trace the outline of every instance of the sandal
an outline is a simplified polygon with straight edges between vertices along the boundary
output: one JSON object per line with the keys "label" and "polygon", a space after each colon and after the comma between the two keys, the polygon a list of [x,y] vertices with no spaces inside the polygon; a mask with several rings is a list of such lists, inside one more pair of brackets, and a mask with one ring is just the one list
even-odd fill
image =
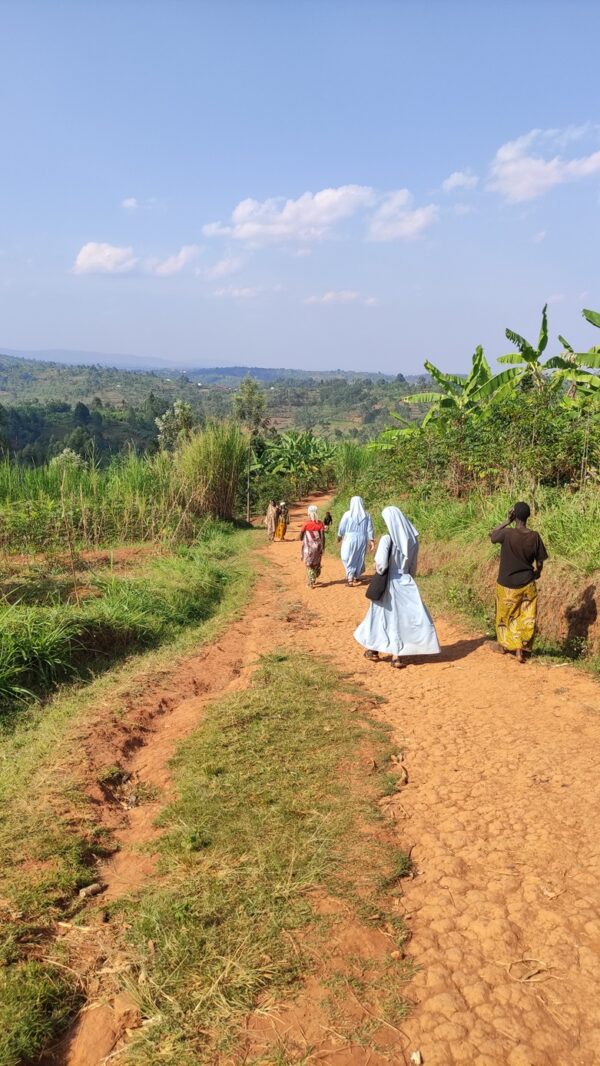
{"label": "sandal", "polygon": [[379,653],[371,650],[364,651],[364,657],[369,660],[374,661],[379,661]]}
{"label": "sandal", "polygon": [[401,669],[405,668],[406,664],[400,661],[402,660],[398,659],[392,659],[390,664],[392,668],[397,669]]}

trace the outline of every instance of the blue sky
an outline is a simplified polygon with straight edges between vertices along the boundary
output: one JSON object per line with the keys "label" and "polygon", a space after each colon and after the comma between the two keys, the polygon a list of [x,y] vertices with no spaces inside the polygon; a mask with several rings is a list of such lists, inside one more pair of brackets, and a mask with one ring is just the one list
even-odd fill
{"label": "blue sky", "polygon": [[600,5],[590,2],[520,2],[343,0],[102,0],[1,0],[1,15],[0,346],[15,349],[62,348],[143,355],[192,364],[229,363],[418,372],[425,357],[448,369],[465,369],[475,345],[482,342],[491,361],[507,349],[504,326],[537,336],[541,305],[549,300],[551,329],[584,350],[599,341],[580,315],[581,306],[600,308],[600,93],[598,79]]}

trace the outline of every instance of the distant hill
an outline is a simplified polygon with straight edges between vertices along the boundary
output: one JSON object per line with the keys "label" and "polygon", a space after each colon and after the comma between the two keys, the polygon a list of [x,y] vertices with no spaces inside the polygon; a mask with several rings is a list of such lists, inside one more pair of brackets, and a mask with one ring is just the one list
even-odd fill
{"label": "distant hill", "polygon": [[403,404],[400,397],[417,390],[413,380],[398,376],[339,371],[310,371],[295,369],[236,366],[216,367],[136,369],[103,365],[98,362],[77,363],[0,354],[0,406],[0,441],[4,424],[11,426],[11,449],[38,462],[40,449],[33,454],[36,437],[50,449],[53,442],[69,440],[76,427],[74,409],[79,404],[87,405],[98,422],[102,411],[103,431],[98,430],[99,448],[125,445],[128,431],[133,443],[147,441],[155,428],[150,412],[161,412],[176,400],[188,401],[200,421],[231,415],[234,395],[244,377],[250,375],[261,383],[266,391],[268,417],[275,428],[311,429],[332,439],[370,440],[390,423],[393,412],[410,419],[418,417],[422,409]]}
{"label": "distant hill", "polygon": [[[271,368],[247,366],[204,366],[201,361],[192,365],[178,361],[168,362],[161,358],[122,354],[112,354],[61,349],[23,350],[0,348],[0,353],[13,358],[69,366],[97,366],[128,371],[153,371],[166,378],[182,373],[193,379],[202,378],[212,382],[238,381],[248,375],[260,381],[288,380],[341,378],[352,380],[368,377],[374,379],[393,380],[396,375],[375,371],[323,370],[308,370],[297,368]],[[412,379],[409,374],[405,380]]]}

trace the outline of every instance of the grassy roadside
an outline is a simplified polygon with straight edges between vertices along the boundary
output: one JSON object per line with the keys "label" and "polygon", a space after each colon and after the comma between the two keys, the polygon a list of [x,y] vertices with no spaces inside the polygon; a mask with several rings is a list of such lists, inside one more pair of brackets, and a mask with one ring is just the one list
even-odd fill
{"label": "grassy roadside", "polygon": [[125,1062],[147,1066],[170,1063],[180,1066],[213,1062],[221,1055],[232,1055],[231,1061],[258,1061],[241,1055],[242,1020],[258,1004],[263,1010],[299,986],[299,981],[320,967],[335,918],[316,915],[311,899],[315,888],[346,901],[369,936],[374,922],[390,931],[389,952],[379,959],[355,958],[352,974],[331,973],[328,993],[338,1029],[350,1025],[348,1038],[372,1047],[373,1028],[354,1032],[352,1011],[343,1011],[340,984],[348,983],[372,1008],[373,1015],[394,1025],[407,1009],[402,999],[403,964],[397,961],[405,931],[392,906],[401,878],[410,871],[410,860],[387,839],[376,799],[396,789],[387,731],[363,716],[365,699],[347,689],[342,678],[319,661],[281,652],[264,657],[251,688],[209,707],[202,728],[181,747],[173,765],[180,799],[165,811],[161,887],[115,909],[124,924],[124,939],[136,962],[132,982],[147,1023],[131,1044]]}
{"label": "grassy roadside", "polygon": [[[98,706],[109,704],[113,713],[124,716],[130,694],[141,691],[152,678],[173,668],[174,660],[214,638],[247,602],[254,575],[248,554],[257,536],[250,531],[219,532],[196,549],[196,556],[176,554],[149,565],[155,580],[158,566],[162,573],[162,615],[154,613],[153,650],[143,652],[87,683],[70,684],[43,704],[29,702],[10,718],[10,726],[0,737],[0,1047],[0,1066],[14,1066],[26,1056],[32,1057],[64,1023],[79,995],[75,977],[62,967],[60,958],[48,962],[48,950],[57,918],[76,915],[81,905],[76,891],[94,879],[93,862],[111,849],[111,842],[96,826],[93,807],[81,787],[80,756],[71,733],[97,718]],[[203,598],[204,583],[194,584],[189,568],[219,572],[218,594]]]}

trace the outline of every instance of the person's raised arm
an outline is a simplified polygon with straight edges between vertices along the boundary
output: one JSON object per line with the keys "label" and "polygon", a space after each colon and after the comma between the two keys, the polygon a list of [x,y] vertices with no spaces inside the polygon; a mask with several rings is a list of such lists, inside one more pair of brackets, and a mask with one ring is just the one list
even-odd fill
{"label": "person's raised arm", "polygon": [[508,518],[505,522],[501,523],[490,532],[490,541],[495,544],[503,542],[504,537],[503,535],[506,528],[511,525],[515,518],[513,508],[509,513]]}

